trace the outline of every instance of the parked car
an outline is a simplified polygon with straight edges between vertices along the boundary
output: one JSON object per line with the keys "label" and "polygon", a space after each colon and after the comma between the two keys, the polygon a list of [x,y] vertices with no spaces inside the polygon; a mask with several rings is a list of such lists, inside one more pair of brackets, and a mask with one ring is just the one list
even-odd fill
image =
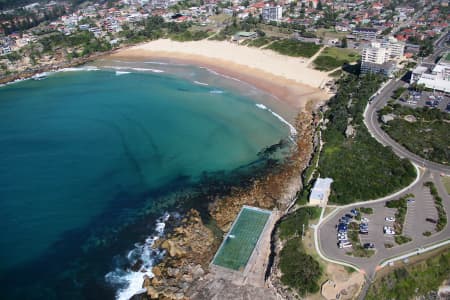
{"label": "parked car", "polygon": [[360,229],[359,234],[366,235],[368,235],[369,231],[368,233],[368,230],[361,230]]}
{"label": "parked car", "polygon": [[395,222],[395,217],[385,217],[385,221],[391,222]]}
{"label": "parked car", "polygon": [[408,199],[407,200],[408,205],[409,203],[413,203],[416,201],[414,199],[410,198]]}
{"label": "parked car", "polygon": [[345,216],[348,220],[353,219],[353,215],[349,214],[346,214]]}
{"label": "parked car", "polygon": [[369,221],[369,219],[365,217],[361,219],[361,222],[364,223],[368,223]]}
{"label": "parked car", "polygon": [[351,212],[354,216],[356,216],[360,213],[355,209],[352,209]]}
{"label": "parked car", "polygon": [[366,243],[362,246],[366,249],[372,249],[376,246],[372,243]]}
{"label": "parked car", "polygon": [[437,221],[434,219],[430,218],[426,218],[426,221],[431,222],[429,223],[437,224]]}
{"label": "parked car", "polygon": [[340,243],[338,244],[339,248],[347,248],[352,247],[352,244],[348,242],[346,243]]}

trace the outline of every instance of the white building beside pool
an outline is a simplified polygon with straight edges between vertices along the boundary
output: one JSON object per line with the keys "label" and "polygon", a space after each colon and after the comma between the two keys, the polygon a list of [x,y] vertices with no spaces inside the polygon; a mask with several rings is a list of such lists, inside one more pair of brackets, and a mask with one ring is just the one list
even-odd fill
{"label": "white building beside pool", "polygon": [[310,205],[314,205],[325,206],[328,200],[331,190],[331,183],[334,181],[330,178],[318,178],[315,183],[313,189],[312,187],[311,193],[309,197],[309,201]]}

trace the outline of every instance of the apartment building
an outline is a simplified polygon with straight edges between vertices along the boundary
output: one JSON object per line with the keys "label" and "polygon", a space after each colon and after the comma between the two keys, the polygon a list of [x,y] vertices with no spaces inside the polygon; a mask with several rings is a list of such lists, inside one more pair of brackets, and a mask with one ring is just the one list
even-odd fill
{"label": "apartment building", "polygon": [[380,41],[375,41],[370,44],[370,46],[364,48],[361,55],[361,62],[362,60],[361,69],[361,73],[378,73],[383,74],[390,77],[395,70],[395,60],[401,59],[403,57],[405,44],[401,42],[398,42],[395,38],[391,38]]}
{"label": "apartment building", "polygon": [[264,21],[275,21],[277,22],[281,20],[282,18],[282,7],[278,5],[279,6],[268,6],[268,5],[264,7],[262,11],[262,16]]}

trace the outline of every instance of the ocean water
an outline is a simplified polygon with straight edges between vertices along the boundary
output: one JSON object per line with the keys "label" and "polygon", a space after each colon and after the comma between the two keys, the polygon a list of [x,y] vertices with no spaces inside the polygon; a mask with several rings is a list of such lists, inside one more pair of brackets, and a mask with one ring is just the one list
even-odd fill
{"label": "ocean water", "polygon": [[216,74],[193,67],[179,66],[174,69],[151,66],[138,68],[116,63],[112,68],[88,71],[77,69],[51,74],[47,79],[38,81],[31,80],[0,87],[0,282],[2,299],[94,299],[125,298],[140,284],[135,274],[125,267],[133,256],[147,257],[146,262],[151,263],[160,253],[148,253],[148,246],[163,233],[169,218],[168,210],[173,216],[178,199],[173,194],[186,192],[200,182],[206,174],[227,174],[260,160],[258,153],[266,147],[288,138],[293,133],[287,122],[258,100],[269,99],[257,92]]}

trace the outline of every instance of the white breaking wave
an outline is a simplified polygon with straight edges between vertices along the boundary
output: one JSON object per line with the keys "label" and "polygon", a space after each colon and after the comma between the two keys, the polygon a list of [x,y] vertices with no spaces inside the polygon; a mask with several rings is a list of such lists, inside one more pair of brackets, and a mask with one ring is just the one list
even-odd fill
{"label": "white breaking wave", "polygon": [[194,81],[194,83],[199,85],[208,86],[209,84],[197,81]]}
{"label": "white breaking wave", "polygon": [[221,90],[220,90],[212,90],[208,93],[215,94],[221,94],[225,92]]}
{"label": "white breaking wave", "polygon": [[131,72],[125,71],[117,71],[114,73],[118,76],[128,74],[132,73]]}
{"label": "white breaking wave", "polygon": [[152,249],[155,241],[164,236],[167,219],[171,218],[169,213],[165,213],[162,217],[158,218],[156,222],[154,234],[148,237],[143,244],[137,242],[134,249],[128,252],[127,257],[129,267],[130,266],[135,265],[138,261],[142,261],[142,265],[138,271],[133,271],[130,269],[125,269],[117,268],[113,271],[105,275],[105,278],[107,282],[120,287],[116,294],[116,300],[128,300],[135,294],[142,289],[143,278],[145,274],[151,278],[153,277],[152,268],[156,262],[162,258],[165,254],[165,251],[161,251],[158,249]]}
{"label": "white breaking wave", "polygon": [[255,104],[258,108],[269,111],[269,112],[289,127],[290,131],[291,140],[293,141],[293,136],[294,138],[297,134],[298,133],[294,126],[288,122],[281,116],[263,104],[258,103],[256,104]]}
{"label": "white breaking wave", "polygon": [[83,71],[95,71],[100,70],[100,69],[94,66],[85,66],[83,67],[76,67],[64,68],[54,71],[57,72],[66,72]]}
{"label": "white breaking wave", "polygon": [[215,71],[209,68],[205,67],[201,67],[199,68],[204,69],[213,74],[219,76],[232,80],[239,82],[245,83],[247,83],[243,81],[234,77],[223,74]]}
{"label": "white breaking wave", "polygon": [[164,65],[168,65],[170,64],[165,62],[151,61],[146,61],[148,62],[143,62],[149,64]]}
{"label": "white breaking wave", "polygon": [[148,72],[149,71],[155,73],[164,73],[164,71],[163,70],[148,68],[130,68],[131,70],[140,71]]}

